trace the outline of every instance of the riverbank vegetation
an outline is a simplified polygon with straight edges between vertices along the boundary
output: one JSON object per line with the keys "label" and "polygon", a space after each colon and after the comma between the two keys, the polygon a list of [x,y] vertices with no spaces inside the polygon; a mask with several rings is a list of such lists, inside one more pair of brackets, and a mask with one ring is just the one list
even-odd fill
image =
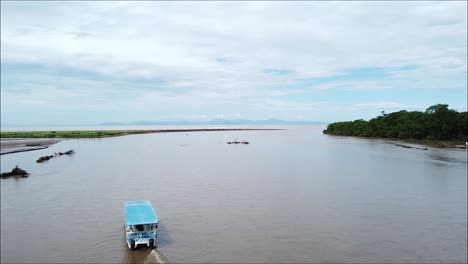
{"label": "riverbank vegetation", "polygon": [[0,132],[0,138],[97,138],[106,137],[127,135],[134,134],[157,133],[182,132],[195,132],[218,131],[233,131],[256,130],[279,130],[281,129],[265,128],[202,128],[198,129],[170,129],[148,130],[104,130],[76,131],[27,131],[5,132]]}
{"label": "riverbank vegetation", "polygon": [[330,123],[323,132],[324,134],[350,136],[405,139],[422,140],[430,141],[434,140],[441,141],[453,141],[464,142],[468,140],[468,112],[459,112],[449,108],[447,104],[439,104],[428,107],[425,112],[417,111],[410,111],[402,110],[397,112],[389,113],[382,112],[382,115],[371,119],[367,121],[360,119],[353,121]]}
{"label": "riverbank vegetation", "polygon": [[152,131],[142,130],[101,130],[99,131],[28,131],[6,132],[1,132],[0,135],[1,138],[94,138],[112,136],[116,136],[130,134],[148,133]]}

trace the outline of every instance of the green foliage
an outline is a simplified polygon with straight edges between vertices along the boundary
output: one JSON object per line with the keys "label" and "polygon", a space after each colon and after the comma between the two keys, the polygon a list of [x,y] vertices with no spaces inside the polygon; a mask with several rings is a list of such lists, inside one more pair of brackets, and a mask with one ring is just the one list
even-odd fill
{"label": "green foliage", "polygon": [[32,131],[10,132],[0,132],[0,138],[91,138],[111,136],[116,136],[128,134],[134,134],[147,133],[150,131],[142,130],[105,130],[101,131]]}
{"label": "green foliage", "polygon": [[383,110],[381,115],[368,121],[360,119],[353,121],[332,123],[328,125],[327,129],[322,132],[325,134],[351,136],[393,138],[406,139],[452,140],[468,140],[468,112],[458,112],[452,109],[449,109],[447,104],[439,104],[428,107],[425,112],[415,111],[409,112],[404,110],[387,114]]}

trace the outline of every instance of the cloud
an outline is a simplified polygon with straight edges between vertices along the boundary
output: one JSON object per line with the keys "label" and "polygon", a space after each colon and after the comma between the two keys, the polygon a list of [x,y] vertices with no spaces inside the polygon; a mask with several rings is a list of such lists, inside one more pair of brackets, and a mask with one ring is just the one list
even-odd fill
{"label": "cloud", "polygon": [[265,68],[264,73],[270,74],[281,75],[285,75],[292,74],[296,71],[285,69],[266,69]]}
{"label": "cloud", "polygon": [[91,33],[87,32],[70,32],[68,33],[72,35],[77,39],[82,38],[95,37],[95,35]]}
{"label": "cloud", "polygon": [[393,110],[396,109],[400,110],[407,109],[419,109],[424,108],[424,106],[414,105],[408,105],[402,104],[398,102],[371,102],[373,103],[369,103],[355,104],[351,106],[355,108],[366,109],[371,109],[375,108],[380,109],[389,109]]}
{"label": "cloud", "polygon": [[220,63],[225,64],[240,63],[241,61],[240,59],[232,58],[216,58],[216,62],[217,61]]}
{"label": "cloud", "polygon": [[[41,100],[65,109],[78,109],[85,106],[97,112],[110,113],[118,106],[130,107],[136,119],[139,113],[154,113],[160,117],[182,115],[187,112],[196,111],[196,115],[214,116],[218,114],[266,117],[277,114],[286,118],[297,116],[300,110],[306,111],[305,115],[310,115],[317,109],[335,111],[333,106],[321,104],[330,100],[316,99],[301,102],[279,98],[278,95],[296,94],[299,90],[309,94],[338,91],[362,91],[414,89],[446,89],[448,93],[458,92],[467,88],[467,25],[466,2],[272,2],[69,2],[18,2],[1,2],[1,30],[2,96],[2,113],[8,111],[8,118],[14,119],[14,111],[41,111],[33,101]],[[413,105],[428,104],[413,97]],[[28,65],[38,65],[36,69],[26,69]],[[326,118],[333,118],[338,114],[334,112]],[[337,104],[349,105],[345,100]],[[40,99],[28,99],[26,95]]]}

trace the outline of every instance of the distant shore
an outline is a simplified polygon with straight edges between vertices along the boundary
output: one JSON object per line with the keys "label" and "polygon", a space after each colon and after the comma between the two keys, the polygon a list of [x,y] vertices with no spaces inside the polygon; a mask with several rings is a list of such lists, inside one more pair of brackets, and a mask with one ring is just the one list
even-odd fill
{"label": "distant shore", "polygon": [[397,112],[385,113],[383,110],[381,115],[367,121],[362,119],[358,119],[353,121],[345,121],[328,124],[327,128],[323,132],[324,134],[340,136],[353,136],[369,138],[394,139],[411,141],[437,147],[446,148],[467,148],[468,132],[468,127],[467,123],[468,117],[468,112],[459,112],[453,109],[449,109],[448,104],[437,104],[429,107],[423,112],[419,111],[411,111],[401,110]]}
{"label": "distant shore", "polygon": [[4,132],[0,132],[0,138],[69,138],[95,138],[110,137],[127,135],[136,134],[159,133],[186,132],[199,132],[222,131],[247,131],[251,130],[255,131],[260,130],[282,130],[284,129],[266,128],[201,128],[199,129],[168,129],[146,130],[87,130],[65,131],[20,131]]}
{"label": "distant shore", "polygon": [[270,130],[282,130],[284,129],[268,128],[202,128],[200,129],[169,129],[147,130],[87,130],[65,131],[22,131],[0,132],[0,155],[44,149],[54,144],[59,142],[63,139],[96,138],[112,137],[136,134],[161,133],[192,132],[230,131],[247,131]]}

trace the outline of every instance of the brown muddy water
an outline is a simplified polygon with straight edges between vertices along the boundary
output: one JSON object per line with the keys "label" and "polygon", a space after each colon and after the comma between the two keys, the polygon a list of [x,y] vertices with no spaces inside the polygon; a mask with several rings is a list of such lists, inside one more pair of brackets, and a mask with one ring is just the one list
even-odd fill
{"label": "brown muddy water", "polygon": [[[280,131],[248,131],[148,134],[99,139],[64,140],[43,150],[4,155],[0,156],[2,173],[18,165],[32,174],[27,178],[1,179],[1,262],[71,262],[75,263],[130,262],[154,263],[159,262],[382,262],[390,263],[467,262],[467,150],[437,149],[422,150],[401,148],[386,141],[327,136],[321,133],[323,126],[292,126]],[[126,246],[123,232],[124,216],[122,204],[125,200],[150,199],[161,221],[156,250],[142,249],[132,252]],[[41,164],[34,162],[38,157],[71,149],[75,149],[76,155],[59,157]],[[229,145],[224,142],[238,138],[250,141],[249,145]]]}

